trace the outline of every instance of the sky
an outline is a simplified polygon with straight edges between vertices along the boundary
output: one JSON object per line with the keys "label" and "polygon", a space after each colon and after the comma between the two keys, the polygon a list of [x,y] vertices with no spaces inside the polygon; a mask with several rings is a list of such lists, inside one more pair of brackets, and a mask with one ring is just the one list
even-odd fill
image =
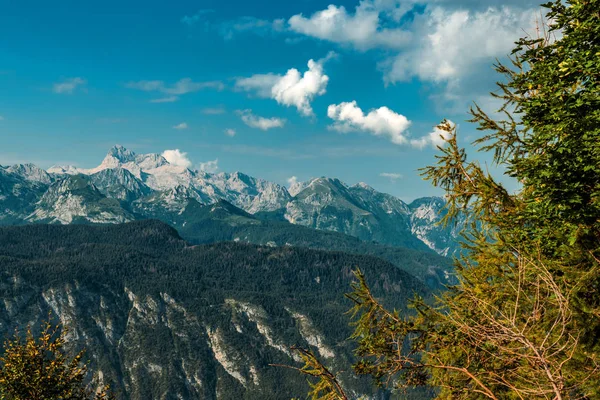
{"label": "sky", "polygon": [[435,162],[440,136],[434,127],[445,118],[457,124],[459,141],[476,158],[489,162],[487,155],[476,153],[470,143],[482,134],[469,122],[468,108],[475,101],[491,113],[500,106],[489,95],[499,77],[492,68],[496,59],[504,60],[518,38],[533,33],[541,11],[536,0],[364,0],[359,2],[347,0],[214,0],[112,0],[94,1],[0,0],[0,163],[4,165],[29,161],[43,167],[68,164],[86,168],[98,165],[110,147],[118,143],[138,153],[164,153],[172,162],[208,171],[241,172],[282,184],[321,176],[336,177],[349,184],[363,182],[405,200],[442,193],[420,178],[418,170]]}

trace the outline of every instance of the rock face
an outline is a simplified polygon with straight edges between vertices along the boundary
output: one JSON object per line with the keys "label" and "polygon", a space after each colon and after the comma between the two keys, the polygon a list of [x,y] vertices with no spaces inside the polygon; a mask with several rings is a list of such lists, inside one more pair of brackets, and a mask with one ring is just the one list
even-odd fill
{"label": "rock face", "polygon": [[146,218],[157,218],[172,224],[177,213],[182,213],[190,201],[211,205],[223,199],[249,213],[272,220],[280,220],[316,229],[339,232],[357,237],[362,240],[423,250],[429,248],[443,255],[453,254],[456,250],[456,237],[461,225],[454,228],[443,228],[436,225],[440,217],[435,213],[443,207],[443,200],[439,198],[418,199],[409,206],[396,197],[378,192],[364,183],[349,186],[337,179],[324,177],[296,183],[289,190],[283,186],[240,173],[206,173],[171,164],[159,154],[137,154],[120,146],[111,148],[98,168],[84,169],[70,166],[52,167],[46,172],[31,164],[0,167],[0,224],[14,224],[32,222],[49,222],[66,224],[76,222],[99,222],[114,223]]}
{"label": "rock face", "polygon": [[121,223],[135,220],[132,215],[122,208],[118,200],[104,196],[98,188],[91,182],[90,178],[82,175],[74,175],[52,183],[36,205],[35,210],[25,219],[34,222],[39,222],[69,224],[78,222],[99,223]]}
{"label": "rock face", "polygon": [[439,223],[445,214],[444,208],[446,203],[442,198],[436,197],[429,197],[415,200],[409,206],[411,210],[411,230],[414,235],[439,254],[445,256],[449,256],[457,253],[460,249],[458,238],[460,231],[464,225],[464,219],[459,218],[457,222],[447,227],[443,226]]}
{"label": "rock face", "polygon": [[[121,399],[276,399],[291,398],[306,393],[305,380],[289,369],[269,367],[273,363],[297,365],[289,346],[298,345],[311,349],[337,371],[348,370],[352,352],[348,337],[351,329],[344,313],[351,305],[342,300],[352,277],[350,272],[353,265],[362,265],[378,298],[401,311],[406,309],[407,301],[416,293],[427,297],[430,293],[421,282],[390,264],[374,258],[287,247],[272,248],[232,243],[189,247],[172,228],[157,221],[142,221],[119,225],[36,225],[0,228],[3,261],[0,270],[0,334],[5,336],[30,324],[38,324],[48,316],[68,327],[68,348],[75,351],[85,346],[95,384],[109,384]],[[356,395],[374,395],[370,380],[353,379],[342,373],[342,383]]]}

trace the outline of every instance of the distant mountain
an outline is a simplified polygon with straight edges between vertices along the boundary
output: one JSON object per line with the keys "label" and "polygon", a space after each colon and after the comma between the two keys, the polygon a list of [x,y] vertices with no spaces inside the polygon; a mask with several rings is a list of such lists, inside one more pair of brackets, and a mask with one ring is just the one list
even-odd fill
{"label": "distant mountain", "polygon": [[364,183],[349,186],[337,179],[323,177],[297,183],[289,191],[281,185],[252,177],[239,172],[210,174],[171,164],[159,154],[137,154],[120,146],[111,148],[98,168],[86,169],[69,166],[54,166],[46,172],[30,164],[0,168],[0,225],[36,222],[68,223],[87,222],[120,222],[148,218],[157,218],[169,223],[182,220],[173,217],[185,210],[189,203],[214,204],[222,199],[262,220],[283,221],[320,230],[340,232],[368,241],[420,250],[431,249],[442,255],[453,255],[457,249],[456,235],[461,226],[446,228],[435,225],[440,218],[437,212],[443,208],[445,202],[440,198],[416,199],[410,206],[394,196],[378,192]]}
{"label": "distant mountain", "polygon": [[[38,324],[50,315],[68,328],[67,345],[73,351],[86,347],[94,384],[109,384],[119,398],[136,400],[157,399],[285,399],[306,394],[306,380],[293,370],[268,366],[273,363],[294,364],[289,345],[299,345],[311,349],[340,374],[344,386],[356,399],[363,395],[375,399],[370,379],[351,377],[352,344],[347,339],[351,330],[344,312],[351,306],[342,295],[348,291],[352,268],[359,266],[366,274],[374,294],[389,306],[405,313],[408,300],[416,294],[429,298],[431,293],[420,281],[389,263],[373,257],[281,246],[272,248],[231,242],[209,245],[190,245],[183,241],[174,229],[157,221],[149,220],[116,225],[34,225],[0,228],[0,335],[7,336],[29,324]],[[222,202],[210,208],[202,207],[195,215],[210,214],[231,222],[253,217]],[[432,397],[425,393],[414,393],[413,399]]]}
{"label": "distant mountain", "polygon": [[51,183],[36,205],[33,213],[27,216],[26,220],[32,222],[69,224],[74,223],[121,223],[135,220],[134,216],[123,209],[117,199],[106,197],[92,182],[90,177],[82,175],[73,175]]}
{"label": "distant mountain", "polygon": [[459,242],[459,234],[465,223],[464,219],[459,217],[458,220],[446,227],[442,226],[439,222],[445,214],[445,202],[442,198],[436,197],[428,197],[418,199],[410,203],[409,207],[411,211],[411,229],[412,233],[429,247],[441,255],[446,256],[457,254],[460,249]]}

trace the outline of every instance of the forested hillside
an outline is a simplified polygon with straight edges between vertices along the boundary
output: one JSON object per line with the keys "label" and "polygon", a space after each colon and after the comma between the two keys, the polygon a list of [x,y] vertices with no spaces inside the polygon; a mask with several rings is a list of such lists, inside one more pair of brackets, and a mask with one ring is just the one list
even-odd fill
{"label": "forested hillside", "polygon": [[[151,220],[118,225],[35,225],[0,228],[0,291],[5,302],[0,306],[0,329],[5,337],[16,328],[45,319],[49,312],[68,328],[68,344],[75,350],[83,346],[87,348],[96,384],[109,383],[120,397],[135,399],[164,398],[274,399],[289,398],[303,393],[303,380],[287,369],[269,367],[270,363],[293,363],[288,347],[295,344],[310,348],[338,369],[349,371],[352,347],[347,340],[351,331],[344,313],[351,304],[342,297],[348,291],[352,268],[359,267],[373,277],[372,284],[376,295],[403,311],[413,295],[429,296],[429,290],[417,279],[389,263],[372,257],[283,246],[272,248],[231,242],[208,245],[188,245],[174,229],[160,222]],[[343,383],[354,393],[374,393],[369,380],[351,378],[349,373],[342,375]]]}

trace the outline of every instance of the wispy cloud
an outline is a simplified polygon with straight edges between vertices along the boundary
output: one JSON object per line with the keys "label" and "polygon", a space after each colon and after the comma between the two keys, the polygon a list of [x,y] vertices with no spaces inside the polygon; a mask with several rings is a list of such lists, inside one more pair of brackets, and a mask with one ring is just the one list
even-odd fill
{"label": "wispy cloud", "polygon": [[189,128],[188,124],[184,122],[178,124],[174,126],[173,125],[173,129],[180,130],[184,130]]}
{"label": "wispy cloud", "polygon": [[215,12],[211,9],[201,9],[203,10],[198,10],[195,14],[188,16],[187,15],[183,17],[182,16],[181,22],[186,25],[189,26],[193,26],[200,22],[205,15]]}
{"label": "wispy cloud", "polygon": [[230,137],[234,137],[236,134],[236,130],[231,128],[228,128],[224,130],[225,135],[226,135]]}
{"label": "wispy cloud", "polygon": [[376,136],[381,136],[386,137],[396,144],[401,145],[407,142],[405,134],[411,123],[405,116],[397,113],[386,107],[382,107],[369,111],[366,115],[358,105],[356,101],[344,102],[337,105],[333,104],[328,107],[328,117],[335,121],[329,128],[344,133],[355,131],[364,131]]}
{"label": "wispy cloud", "polygon": [[230,20],[221,20],[211,17],[215,10],[201,10],[194,14],[189,16],[184,16],[180,21],[190,29],[197,28],[201,28],[205,31],[212,31],[216,32],[226,40],[232,40],[237,34],[249,32],[262,36],[269,34],[273,34],[281,32],[285,30],[285,19],[266,20],[250,16],[244,16]]}
{"label": "wispy cloud", "polygon": [[223,90],[226,86],[220,81],[214,81],[196,82],[189,78],[183,78],[171,85],[166,84],[163,80],[150,80],[134,81],[126,83],[127,88],[150,92],[158,92],[169,96],[162,98],[151,100],[154,103],[160,103],[173,102],[178,100],[178,96],[200,91],[206,89]]}
{"label": "wispy cloud", "polygon": [[398,180],[403,178],[403,175],[399,173],[395,173],[383,172],[385,173],[380,173],[380,176],[386,178],[391,179],[389,180],[393,183],[397,181]]}
{"label": "wispy cloud", "polygon": [[247,109],[245,110],[238,110],[237,112],[240,116],[243,122],[248,126],[254,128],[260,129],[266,131],[270,129],[283,127],[287,121],[284,119],[275,117],[267,118],[255,115],[252,112],[252,110]]}
{"label": "wispy cloud", "polygon": [[84,87],[88,82],[84,79],[79,77],[75,77],[73,78],[68,78],[64,80],[53,85],[53,92],[59,94],[73,94],[78,87]]}
{"label": "wispy cloud", "polygon": [[253,93],[261,97],[271,98],[283,105],[296,107],[301,114],[305,116],[311,116],[314,114],[311,104],[315,97],[325,94],[329,78],[324,72],[323,65],[329,60],[336,57],[336,53],[330,52],[326,57],[320,60],[316,61],[312,59],[308,61],[308,69],[303,73],[294,68],[288,70],[285,75],[279,75],[271,73],[267,74],[259,74],[246,78],[240,78],[236,80],[236,89]]}
{"label": "wispy cloud", "polygon": [[205,115],[217,115],[224,114],[226,111],[224,107],[210,107],[206,108],[203,108],[200,112]]}
{"label": "wispy cloud", "polygon": [[200,163],[198,167],[199,170],[202,171],[210,173],[216,173],[219,169],[218,163],[218,159],[214,160]]}
{"label": "wispy cloud", "polygon": [[[433,131],[428,134],[429,135],[424,136],[419,139],[411,139],[410,144],[414,147],[419,149],[423,149],[428,146],[437,147],[443,146],[450,135],[447,131],[442,129],[438,126],[436,126]],[[448,121],[448,122],[452,128],[454,125],[453,121]]]}
{"label": "wispy cloud", "polygon": [[159,98],[150,100],[149,102],[152,103],[170,103],[178,101],[179,98],[176,96],[169,96],[167,97]]}

